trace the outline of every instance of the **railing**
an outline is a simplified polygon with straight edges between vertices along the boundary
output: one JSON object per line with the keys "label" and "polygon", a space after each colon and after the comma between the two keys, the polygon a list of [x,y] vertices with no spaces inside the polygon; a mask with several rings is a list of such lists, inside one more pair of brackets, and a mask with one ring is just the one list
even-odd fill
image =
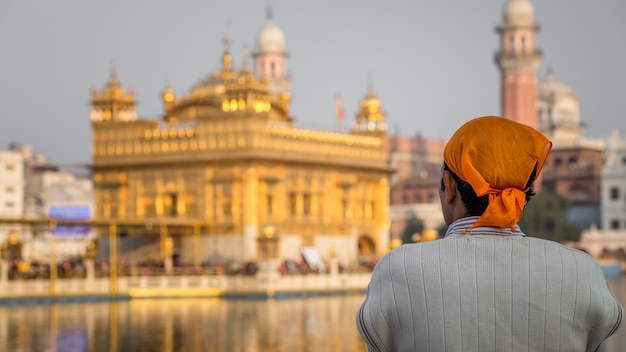
{"label": "railing", "polygon": [[[315,274],[307,275],[275,276],[268,278],[256,276],[201,275],[195,276],[184,275],[176,276],[139,276],[121,277],[116,280],[116,285],[111,285],[111,279],[107,278],[82,279],[46,280],[13,280],[0,283],[0,299],[74,296],[127,295],[131,297],[182,296],[198,295],[207,296],[216,296],[232,294],[247,294],[269,290],[291,292],[303,292],[333,290],[360,291],[365,290],[371,277],[371,273],[356,273],[354,274]],[[117,292],[110,292],[113,286],[117,288]]]}

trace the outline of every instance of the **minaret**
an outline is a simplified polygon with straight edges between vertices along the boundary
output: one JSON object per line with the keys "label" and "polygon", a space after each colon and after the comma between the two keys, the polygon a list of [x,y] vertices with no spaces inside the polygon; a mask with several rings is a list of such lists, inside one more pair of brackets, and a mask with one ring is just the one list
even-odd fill
{"label": "minaret", "polygon": [[272,20],[272,9],[268,6],[266,18],[266,22],[258,33],[256,51],[252,53],[255,60],[255,73],[258,79],[267,79],[270,93],[277,95],[287,92],[291,81],[287,73],[286,60],[288,53],[285,49],[285,42],[284,35],[281,29],[274,24]]}
{"label": "minaret", "polygon": [[503,19],[504,23],[496,28],[500,36],[500,49],[495,56],[495,60],[501,72],[501,112],[502,116],[538,129],[537,101],[538,97],[537,86],[537,74],[542,58],[541,52],[535,47],[535,36],[540,27],[533,22],[534,14],[533,7],[529,0],[508,0],[503,12]]}

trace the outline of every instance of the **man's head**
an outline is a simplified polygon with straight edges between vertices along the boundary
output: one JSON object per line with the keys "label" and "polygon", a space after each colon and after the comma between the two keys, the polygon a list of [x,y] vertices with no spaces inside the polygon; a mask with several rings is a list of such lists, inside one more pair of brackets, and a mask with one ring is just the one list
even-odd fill
{"label": "man's head", "polygon": [[450,139],[444,151],[444,168],[440,195],[445,219],[448,224],[460,218],[472,215],[480,216],[473,226],[513,227],[521,217],[523,209],[532,192],[533,181],[539,174],[551,149],[552,143],[535,129],[501,117],[487,116],[474,119],[461,126]]}

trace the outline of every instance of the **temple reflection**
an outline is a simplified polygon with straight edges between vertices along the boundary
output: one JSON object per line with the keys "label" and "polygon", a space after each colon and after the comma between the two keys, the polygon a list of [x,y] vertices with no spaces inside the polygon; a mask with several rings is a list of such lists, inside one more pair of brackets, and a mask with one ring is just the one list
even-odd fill
{"label": "temple reflection", "polygon": [[362,295],[316,297],[303,299],[265,300],[186,299],[143,299],[119,302],[8,307],[0,307],[0,351],[160,351],[164,352],[185,351],[249,351],[253,352],[321,350],[336,351],[366,351],[366,347],[360,339],[354,323],[355,313],[363,299]]}

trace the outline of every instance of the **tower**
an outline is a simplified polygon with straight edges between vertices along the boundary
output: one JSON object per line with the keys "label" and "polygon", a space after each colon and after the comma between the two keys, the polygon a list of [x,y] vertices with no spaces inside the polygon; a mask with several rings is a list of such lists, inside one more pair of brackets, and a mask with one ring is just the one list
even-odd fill
{"label": "tower", "polygon": [[135,93],[132,89],[127,92],[121,87],[117,79],[116,71],[112,67],[109,80],[100,93],[94,88],[91,93],[92,98],[91,103],[91,110],[90,117],[92,122],[109,121],[132,121],[137,119]]}
{"label": "tower", "polygon": [[255,74],[260,79],[267,79],[270,93],[280,96],[288,90],[291,80],[287,73],[286,64],[286,60],[288,53],[285,49],[285,42],[284,35],[281,29],[274,24],[272,20],[272,9],[268,6],[266,21],[257,36],[257,46],[256,51],[252,53],[255,60]]}
{"label": "tower", "polygon": [[537,102],[537,72],[541,63],[542,55],[535,45],[535,36],[540,27],[533,22],[534,14],[533,7],[529,0],[508,0],[503,12],[503,24],[497,27],[496,31],[500,34],[500,49],[495,56],[495,60],[501,72],[501,115],[507,118],[538,129]]}
{"label": "tower", "polygon": [[370,86],[364,98],[361,100],[359,113],[357,115],[357,119],[353,127],[353,131],[360,134],[376,134],[374,135],[386,134],[387,128],[385,114],[382,108],[382,102],[379,100],[370,83]]}

